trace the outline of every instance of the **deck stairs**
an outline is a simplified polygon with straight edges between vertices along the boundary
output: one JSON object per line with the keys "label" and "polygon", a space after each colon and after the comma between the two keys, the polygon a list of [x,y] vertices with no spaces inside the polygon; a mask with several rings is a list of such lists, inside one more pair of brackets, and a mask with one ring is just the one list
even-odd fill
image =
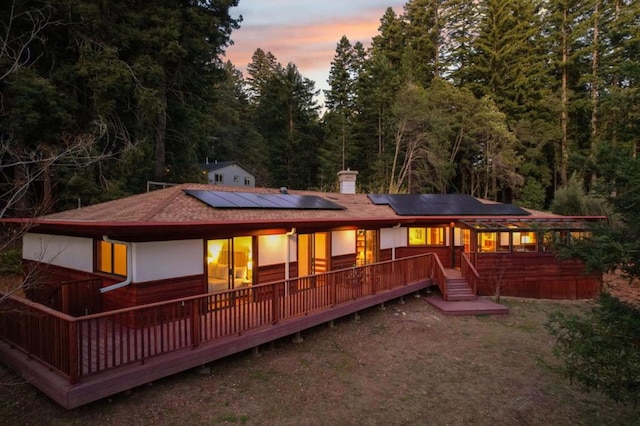
{"label": "deck stairs", "polygon": [[447,301],[469,301],[476,300],[477,296],[473,292],[472,288],[467,281],[461,274],[459,270],[453,269],[445,269]]}

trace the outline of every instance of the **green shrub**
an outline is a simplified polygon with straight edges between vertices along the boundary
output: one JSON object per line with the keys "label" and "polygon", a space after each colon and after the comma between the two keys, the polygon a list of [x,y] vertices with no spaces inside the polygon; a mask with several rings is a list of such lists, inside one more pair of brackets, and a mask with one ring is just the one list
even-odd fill
{"label": "green shrub", "polygon": [[0,253],[0,275],[16,274],[20,274],[22,271],[22,256],[20,248],[10,248],[12,249],[7,249]]}
{"label": "green shrub", "polygon": [[550,315],[546,327],[555,340],[554,354],[561,362],[558,371],[572,382],[576,382],[589,390],[594,390],[604,394],[614,401],[637,405],[640,399],[640,308],[622,301],[604,292],[600,298],[596,307],[582,315],[567,315],[558,311]]}

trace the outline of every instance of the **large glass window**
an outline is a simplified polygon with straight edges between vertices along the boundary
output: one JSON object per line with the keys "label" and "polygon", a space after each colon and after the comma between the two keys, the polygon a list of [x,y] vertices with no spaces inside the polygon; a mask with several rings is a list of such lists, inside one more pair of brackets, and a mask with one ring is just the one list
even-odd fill
{"label": "large glass window", "polygon": [[495,232],[479,232],[478,235],[478,252],[496,252],[496,244],[497,236]]}
{"label": "large glass window", "polygon": [[437,227],[409,227],[409,246],[430,245],[446,245],[445,232],[445,228]]}
{"label": "large glass window", "polygon": [[217,291],[238,288],[250,285],[253,279],[253,268],[252,237],[247,236],[225,239],[207,240],[207,259],[206,257],[208,286],[209,291]]}
{"label": "large glass window", "polygon": [[329,271],[329,257],[328,232],[320,232],[309,234],[298,234],[298,276],[304,276],[323,273]]}
{"label": "large glass window", "polygon": [[377,231],[361,229],[357,231],[356,240],[356,265],[359,266],[374,263],[378,261],[378,250]]}
{"label": "large glass window", "polygon": [[513,241],[514,251],[537,251],[537,233],[529,231],[531,232],[513,232]]}
{"label": "large glass window", "polygon": [[125,276],[127,275],[127,246],[123,244],[111,243],[104,241],[99,241],[97,247],[97,271],[102,272]]}

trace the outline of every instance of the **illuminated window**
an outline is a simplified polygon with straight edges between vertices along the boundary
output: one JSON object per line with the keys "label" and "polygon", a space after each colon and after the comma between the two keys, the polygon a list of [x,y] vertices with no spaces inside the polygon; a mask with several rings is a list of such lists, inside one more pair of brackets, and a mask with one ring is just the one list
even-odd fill
{"label": "illuminated window", "polygon": [[97,257],[97,271],[102,272],[125,276],[127,275],[127,246],[123,244],[111,243],[104,241],[99,241],[97,249],[98,252]]}
{"label": "illuminated window", "polygon": [[496,251],[499,252],[509,252],[510,250],[510,233],[508,232],[497,232],[497,242]]}
{"label": "illuminated window", "polygon": [[513,239],[514,251],[537,251],[537,236],[535,232],[513,232]]}
{"label": "illuminated window", "polygon": [[497,233],[495,232],[478,232],[478,252],[496,252]]}
{"label": "illuminated window", "polygon": [[357,231],[356,238],[356,265],[360,266],[377,262],[378,260],[378,254],[377,231],[361,229]]}
{"label": "illuminated window", "polygon": [[586,232],[582,231],[581,232],[575,231],[571,232],[570,233],[570,237],[572,240],[576,240],[585,238],[590,236],[591,234],[590,232]]}
{"label": "illuminated window", "polygon": [[413,227],[409,227],[409,245],[415,246],[422,245],[446,245],[445,234],[445,228],[435,228]]}

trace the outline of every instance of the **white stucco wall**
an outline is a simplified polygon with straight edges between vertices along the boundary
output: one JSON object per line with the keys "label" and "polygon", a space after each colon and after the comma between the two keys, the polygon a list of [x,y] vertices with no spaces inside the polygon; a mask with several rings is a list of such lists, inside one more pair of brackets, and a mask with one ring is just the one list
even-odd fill
{"label": "white stucco wall", "polygon": [[[236,164],[233,164],[208,172],[208,179],[210,184],[221,184],[229,186],[251,187],[255,187],[255,176],[243,168]],[[215,182],[215,175],[217,174],[221,175],[223,180],[222,182]],[[248,183],[244,181],[248,178]],[[233,179],[237,176],[237,180]]]}
{"label": "white stucco wall", "polygon": [[397,228],[385,228],[380,230],[380,249],[389,249],[402,247],[406,247],[408,243],[407,238],[407,228],[403,227]]}
{"label": "white stucco wall", "polygon": [[176,241],[132,243],[133,277],[134,282],[144,282],[200,274],[204,274],[204,240],[180,240]]}
{"label": "white stucco wall", "polygon": [[333,231],[331,240],[332,240],[331,256],[337,256],[349,254],[354,254],[356,251],[356,230],[345,230],[343,231]]}
{"label": "white stucco wall", "polygon": [[290,256],[289,261],[294,262],[297,258],[296,254],[297,250],[296,238],[295,235],[289,236],[282,234],[275,235],[264,235],[258,237],[258,254],[259,252],[258,264],[262,266],[278,264],[283,264],[287,262],[286,253],[287,238],[289,238],[290,244]]}
{"label": "white stucco wall", "polygon": [[27,260],[38,261],[59,266],[82,271],[89,272],[93,272],[93,240],[89,238],[85,238],[32,233],[28,233],[23,236],[23,258]]}

